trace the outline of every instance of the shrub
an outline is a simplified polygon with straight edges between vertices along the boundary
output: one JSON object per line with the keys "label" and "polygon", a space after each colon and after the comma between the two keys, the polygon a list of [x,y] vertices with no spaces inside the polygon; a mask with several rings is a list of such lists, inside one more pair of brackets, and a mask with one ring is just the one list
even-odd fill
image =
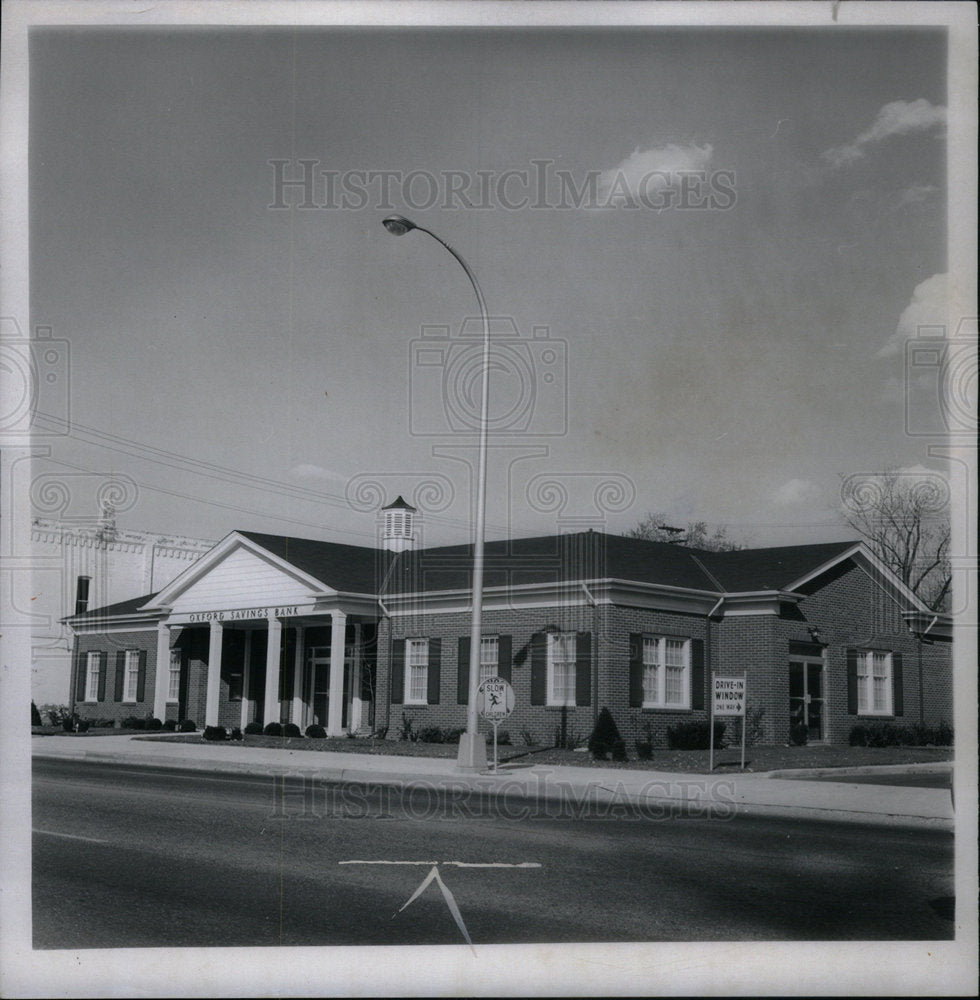
{"label": "shrub", "polygon": [[416,741],[418,738],[418,734],[414,732],[413,725],[413,721],[407,714],[403,712],[401,726],[399,732],[399,739],[405,741]]}
{"label": "shrub", "polygon": [[647,739],[637,739],[634,744],[636,750],[637,756],[639,760],[653,760],[653,744],[651,740]]}
{"label": "shrub", "polygon": [[806,745],[808,741],[808,728],[803,722],[792,723],[790,729],[790,740],[793,745],[798,746]]}
{"label": "shrub", "polygon": [[849,734],[849,745],[854,746],[870,747],[877,748],[899,746],[948,746],[953,744],[953,729],[944,721],[936,727],[921,725],[899,725],[883,722],[870,722],[854,725]]}
{"label": "shrub", "polygon": [[508,730],[500,729],[498,732],[498,745],[507,746],[511,745],[511,738]]}
{"label": "shrub", "polygon": [[31,702],[31,726],[39,726],[43,725],[40,713],[33,699]]}
{"label": "shrub", "polygon": [[305,734],[308,738],[317,739],[322,739],[326,738],[326,732],[323,726],[316,724],[312,724],[306,728]]}
{"label": "shrub", "polygon": [[163,724],[161,720],[155,717],[148,717],[145,721],[145,729],[149,731],[159,731],[163,728]]}
{"label": "shrub", "polygon": [[244,732],[249,735],[262,735],[263,731],[263,727],[261,723],[253,721],[246,725]]}
{"label": "shrub", "polygon": [[141,730],[145,729],[146,719],[131,716],[122,720],[122,728]]}
{"label": "shrub", "polygon": [[177,720],[173,719],[168,719],[163,722],[162,728],[166,731],[173,732],[177,729]]}
{"label": "shrub", "polygon": [[[667,728],[667,740],[669,749],[688,750],[709,749],[711,733],[708,721],[693,721],[678,724]],[[714,720],[714,744],[716,748],[722,748],[725,724],[720,720]]]}
{"label": "shrub", "polygon": [[592,732],[588,740],[588,749],[596,760],[607,760],[611,750],[614,754],[616,760],[625,759],[625,744],[610,711],[604,706],[598,716]]}
{"label": "shrub", "polygon": [[263,732],[264,735],[277,737],[282,736],[283,732],[281,723],[277,722],[270,722],[264,727]]}
{"label": "shrub", "polygon": [[243,738],[242,730],[238,727],[234,727],[231,732],[229,738],[232,740],[236,740],[241,741]]}
{"label": "shrub", "polygon": [[288,722],[282,725],[282,736],[292,738],[297,737],[301,737],[302,733],[298,725],[292,722]]}
{"label": "shrub", "polygon": [[525,728],[521,733],[521,737],[524,744],[529,747],[533,747],[537,745],[538,741],[531,730]]}
{"label": "shrub", "polygon": [[183,719],[178,725],[178,731],[183,733],[190,732],[196,732],[197,728],[195,722],[189,719]]}
{"label": "shrub", "polygon": [[65,718],[72,715],[67,705],[46,705],[41,706],[42,716],[47,715],[50,725],[55,726],[62,725]]}
{"label": "shrub", "polygon": [[101,717],[96,719],[88,720],[91,727],[96,728],[113,728],[115,725],[115,720],[112,718]]}
{"label": "shrub", "polygon": [[75,721],[75,717],[69,714],[62,718],[61,723],[63,731],[68,732],[74,731]]}
{"label": "shrub", "polygon": [[222,741],[227,739],[227,730],[222,726],[206,726],[203,733],[203,739],[210,741]]}
{"label": "shrub", "polygon": [[379,727],[374,734],[377,739],[384,740],[387,738],[388,728],[387,726],[383,727]]}
{"label": "shrub", "polygon": [[82,732],[87,732],[89,728],[90,724],[88,720],[79,719],[76,724],[76,731],[81,733]]}
{"label": "shrub", "polygon": [[458,744],[461,736],[466,731],[464,727],[456,727],[458,728],[444,729],[442,733],[444,743],[449,744]]}
{"label": "shrub", "polygon": [[417,735],[416,739],[421,742],[439,744],[444,742],[444,738],[443,733],[440,727],[427,727],[420,730]]}

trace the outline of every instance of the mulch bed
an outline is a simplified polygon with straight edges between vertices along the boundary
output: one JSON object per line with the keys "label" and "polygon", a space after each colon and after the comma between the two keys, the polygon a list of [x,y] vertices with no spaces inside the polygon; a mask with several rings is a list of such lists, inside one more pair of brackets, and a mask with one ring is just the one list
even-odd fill
{"label": "mulch bed", "polygon": [[[948,747],[901,747],[873,748],[832,745],[784,746],[760,746],[746,747],[746,770],[754,772],[800,768],[824,768],[951,761],[954,749]],[[650,761],[631,759],[627,762],[595,761],[588,752],[511,745],[498,747],[498,762],[531,765],[594,767],[691,773],[708,773],[709,753],[706,749],[685,751],[656,748]],[[291,751],[336,752],[441,758],[456,758],[457,745],[363,738],[321,739],[272,737],[247,734],[242,741],[211,741],[207,745],[232,752],[242,746],[286,749]],[[715,751],[714,773],[739,771],[741,747],[735,746]],[[202,734],[138,736],[142,740],[204,744]],[[90,731],[88,735],[108,735],[122,731]]]}

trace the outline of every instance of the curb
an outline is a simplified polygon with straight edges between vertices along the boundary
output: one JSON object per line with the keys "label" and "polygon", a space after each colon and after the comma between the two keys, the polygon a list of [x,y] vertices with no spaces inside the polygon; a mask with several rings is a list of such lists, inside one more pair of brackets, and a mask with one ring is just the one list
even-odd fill
{"label": "curb", "polygon": [[850,775],[861,776],[877,774],[916,773],[939,773],[948,772],[952,774],[954,761],[905,764],[871,765],[798,769],[778,769],[767,772],[761,772],[756,776],[768,778],[806,778],[828,776],[845,776]]}

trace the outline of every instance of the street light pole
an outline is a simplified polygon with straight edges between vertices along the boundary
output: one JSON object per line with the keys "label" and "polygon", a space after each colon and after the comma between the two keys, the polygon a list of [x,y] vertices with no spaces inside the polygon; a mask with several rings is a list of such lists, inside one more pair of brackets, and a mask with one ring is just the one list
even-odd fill
{"label": "street light pole", "polygon": [[489,416],[488,401],[490,358],[489,318],[482,292],[473,272],[460,254],[436,234],[399,215],[384,218],[383,224],[388,232],[394,235],[403,235],[413,230],[424,232],[441,244],[460,264],[471,283],[479,304],[483,327],[483,350],[481,406],[476,507],[476,517],[472,583],[472,607],[466,731],[460,737],[457,764],[458,769],[469,772],[486,770],[487,766],[486,746],[478,731],[477,708],[481,652],[487,462],[487,445]]}

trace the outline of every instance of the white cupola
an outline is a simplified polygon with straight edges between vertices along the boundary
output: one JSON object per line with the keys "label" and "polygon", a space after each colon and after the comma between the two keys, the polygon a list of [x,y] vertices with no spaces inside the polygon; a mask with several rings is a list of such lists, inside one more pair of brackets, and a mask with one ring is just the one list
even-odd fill
{"label": "white cupola", "polygon": [[386,551],[401,552],[413,548],[415,536],[414,516],[418,510],[410,505],[399,495],[395,501],[382,509],[384,516],[383,546]]}

